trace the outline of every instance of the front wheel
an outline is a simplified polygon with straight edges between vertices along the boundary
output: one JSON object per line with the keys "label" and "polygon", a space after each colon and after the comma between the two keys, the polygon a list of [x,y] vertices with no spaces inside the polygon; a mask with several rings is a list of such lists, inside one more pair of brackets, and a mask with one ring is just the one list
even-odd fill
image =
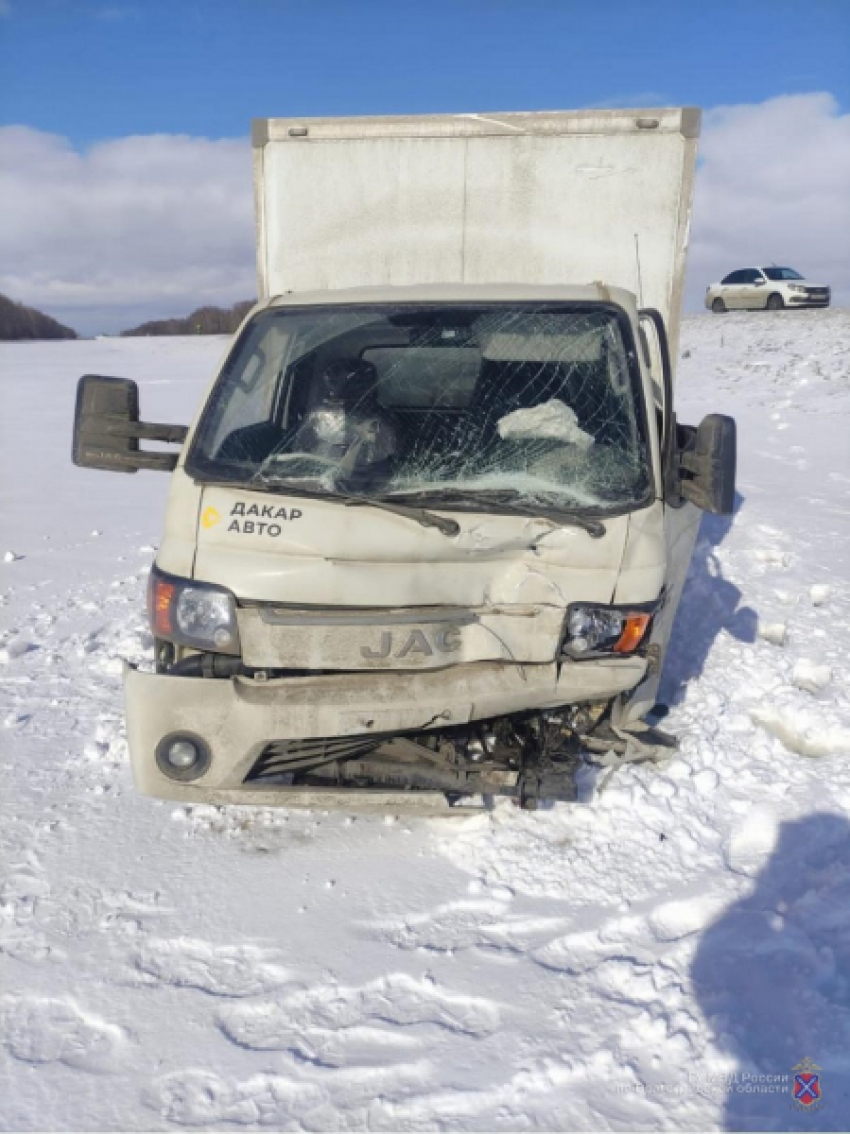
{"label": "front wheel", "polygon": [[768,310],[776,311],[784,308],[784,301],[781,295],[777,293],[773,293],[768,296],[766,306]]}
{"label": "front wheel", "polygon": [[714,299],[712,306],[712,311],[718,314],[727,312],[726,304],[722,298],[719,297]]}

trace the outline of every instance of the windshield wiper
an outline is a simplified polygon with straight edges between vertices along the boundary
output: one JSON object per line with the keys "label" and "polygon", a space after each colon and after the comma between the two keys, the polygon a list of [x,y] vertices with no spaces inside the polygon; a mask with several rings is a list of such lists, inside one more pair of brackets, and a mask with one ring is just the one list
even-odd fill
{"label": "windshield wiper", "polygon": [[413,519],[425,527],[434,527],[447,536],[454,536],[460,533],[460,526],[456,521],[446,517],[442,517],[422,507],[393,502],[382,499],[343,493],[315,491],[283,482],[262,482],[230,480],[217,480],[211,483],[218,487],[229,487],[251,491],[288,494],[293,496],[326,501],[351,506],[369,506],[381,509]]}
{"label": "windshield wiper", "polygon": [[398,514],[413,519],[425,527],[435,527],[447,536],[456,536],[460,531],[460,525],[454,520],[440,516],[424,508],[392,502],[383,499],[345,495],[341,496],[329,495],[327,499],[336,499],[348,506],[370,506]]}
{"label": "windshield wiper", "polygon": [[483,489],[465,493],[457,490],[444,490],[424,489],[417,492],[407,492],[405,496],[423,495],[441,502],[460,503],[475,506],[491,504],[514,514],[544,518],[565,526],[575,526],[585,530],[594,540],[606,535],[606,527],[601,521],[560,507],[547,501],[532,493],[523,493],[515,489]]}

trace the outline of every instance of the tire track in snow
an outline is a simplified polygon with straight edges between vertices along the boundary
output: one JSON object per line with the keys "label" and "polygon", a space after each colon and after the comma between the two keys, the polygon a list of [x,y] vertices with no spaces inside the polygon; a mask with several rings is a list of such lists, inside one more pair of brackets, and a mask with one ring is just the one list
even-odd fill
{"label": "tire track in snow", "polygon": [[402,918],[367,924],[365,928],[368,934],[404,950],[420,950],[451,954],[474,948],[523,954],[536,942],[549,937],[565,926],[567,919],[554,917],[526,917],[513,914],[507,901],[469,899],[445,904],[425,913],[411,913]]}
{"label": "tire track in snow", "polygon": [[352,1105],[369,1114],[426,1091],[436,1082],[436,1069],[424,1060],[411,1063],[379,1068],[356,1068],[348,1070],[325,1070],[320,1081],[304,1079],[302,1069],[293,1064],[285,1066],[285,1074],[262,1072],[243,1078],[223,1075],[203,1069],[189,1068],[173,1072],[152,1082],[143,1092],[143,1102],[163,1118],[178,1125],[211,1127],[222,1123],[283,1129],[337,1130],[362,1128],[362,1124],[350,1122]]}
{"label": "tire track in snow", "polygon": [[11,995],[0,998],[0,1037],[4,1046],[15,1059],[34,1064],[61,1062],[70,1067],[91,1072],[104,1072],[118,1070],[128,1038],[123,1030],[82,1009],[71,999]]}
{"label": "tire track in snow", "polygon": [[500,1007],[486,998],[460,995],[443,991],[431,980],[422,980],[398,972],[358,987],[332,984],[316,985],[275,1001],[263,1001],[220,1010],[217,1017],[220,1028],[233,1042],[251,1049],[288,1051],[306,1060],[334,1065],[387,1058],[396,1044],[405,1049],[421,1040],[421,1031],[408,1035],[405,1031],[433,1027],[464,1036],[485,1037],[498,1030],[500,1019]]}
{"label": "tire track in snow", "polygon": [[142,943],[134,958],[135,968],[155,983],[194,988],[219,997],[247,997],[273,990],[290,981],[293,976],[292,971],[272,962],[281,955],[279,950],[265,950],[250,945],[232,946],[215,946],[205,941],[187,938],[169,939],[148,938]]}

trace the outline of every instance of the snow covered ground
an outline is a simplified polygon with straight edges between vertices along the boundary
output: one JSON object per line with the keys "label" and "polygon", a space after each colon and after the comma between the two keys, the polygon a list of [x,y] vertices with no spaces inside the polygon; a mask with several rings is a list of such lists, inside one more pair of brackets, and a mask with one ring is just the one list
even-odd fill
{"label": "snow covered ground", "polygon": [[[185,808],[141,798],[131,785],[125,754],[119,658],[145,656],[144,581],[158,533],[167,478],[150,472],[131,477],[73,469],[69,456],[75,381],[85,371],[138,378],[146,419],[186,421],[225,343],[203,338],[2,345],[0,349],[0,498],[3,520],[0,668],[2,768],[0,859],[0,1121],[4,1129],[174,1130],[180,1127],[375,1130],[847,1129],[850,1109],[850,318],[836,311],[695,317],[684,324],[679,418],[695,423],[710,410],[735,414],[740,426],[740,507],[734,519],[706,518],[664,680],[681,749],[665,769],[623,769],[590,804],[523,814],[510,806],[464,818],[418,819],[269,810]],[[793,1107],[792,1069],[808,1056],[821,1069],[822,1109],[808,1115]]]}

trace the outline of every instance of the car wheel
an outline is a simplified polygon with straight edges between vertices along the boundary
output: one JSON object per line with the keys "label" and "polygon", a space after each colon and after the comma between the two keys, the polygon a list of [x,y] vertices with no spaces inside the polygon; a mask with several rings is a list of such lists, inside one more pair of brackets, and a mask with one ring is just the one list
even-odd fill
{"label": "car wheel", "polygon": [[781,295],[777,293],[773,293],[768,296],[766,306],[768,310],[774,310],[772,311],[781,310],[784,306],[784,301]]}
{"label": "car wheel", "polygon": [[712,306],[712,311],[715,313],[725,313],[727,310],[726,304],[722,298],[719,297],[714,299]]}

